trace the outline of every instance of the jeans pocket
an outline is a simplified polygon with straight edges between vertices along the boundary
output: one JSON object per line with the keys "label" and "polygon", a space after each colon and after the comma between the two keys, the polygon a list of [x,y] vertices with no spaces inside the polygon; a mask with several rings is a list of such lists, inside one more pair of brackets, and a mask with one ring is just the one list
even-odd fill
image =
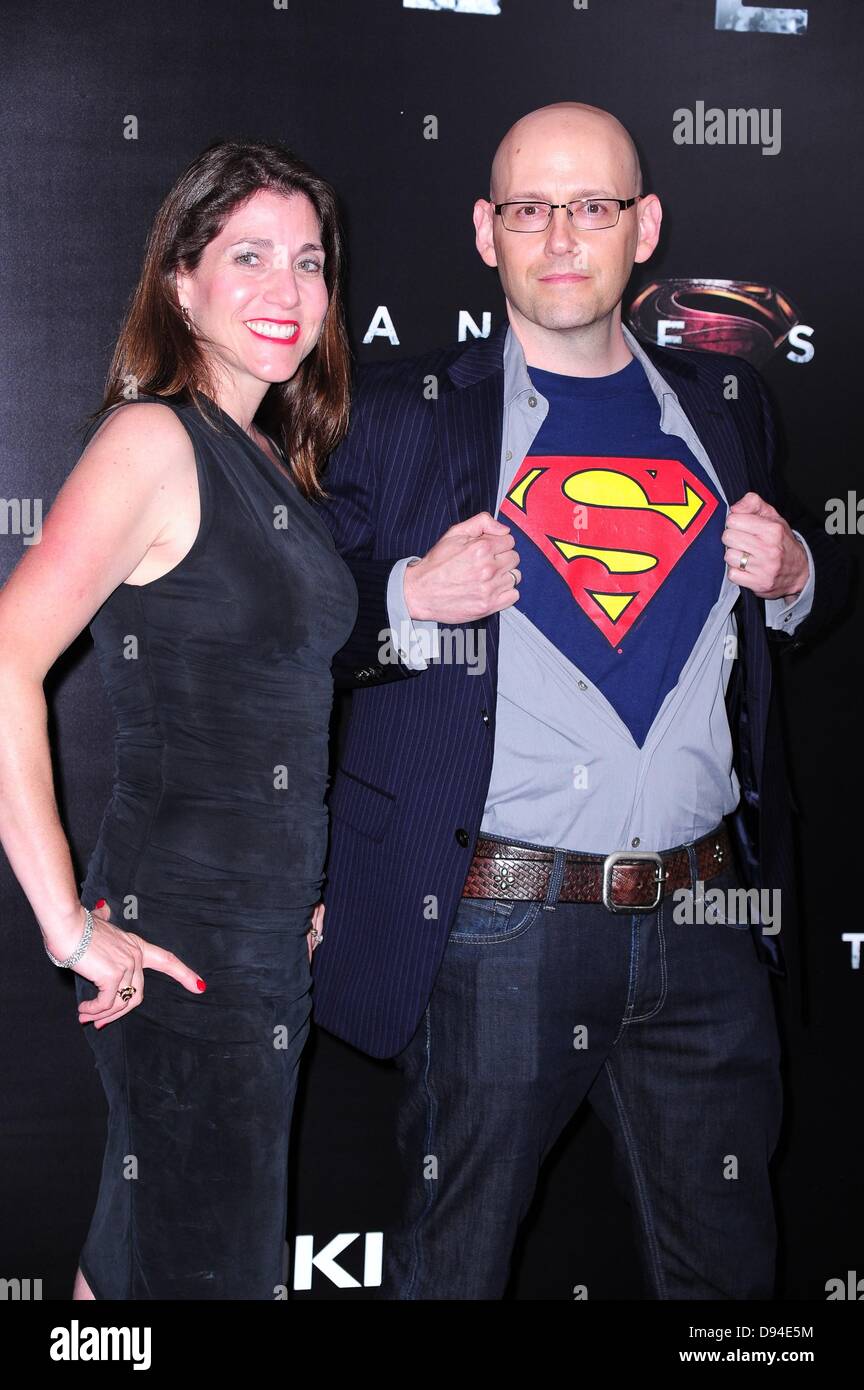
{"label": "jeans pocket", "polygon": [[458,943],[479,944],[491,944],[512,940],[527,931],[535,921],[542,907],[541,902],[467,898],[461,898],[459,904],[453,926],[450,933],[450,940]]}

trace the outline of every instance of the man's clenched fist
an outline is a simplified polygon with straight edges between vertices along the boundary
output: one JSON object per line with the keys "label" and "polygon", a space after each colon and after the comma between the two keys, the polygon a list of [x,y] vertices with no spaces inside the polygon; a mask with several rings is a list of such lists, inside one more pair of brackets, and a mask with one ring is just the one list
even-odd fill
{"label": "man's clenched fist", "polygon": [[[743,587],[749,587],[760,597],[770,599],[782,597],[789,603],[801,592],[808,578],[809,568],[807,554],[787,523],[772,506],[754,492],[749,492],[730,507],[726,525],[722,535],[729,578]],[[748,556],[745,568],[739,568],[743,552]]]}
{"label": "man's clenched fist", "polygon": [[457,623],[474,621],[510,606],[518,600],[519,560],[511,530],[485,511],[450,527],[422,559],[405,567],[404,592],[410,616],[415,619]]}

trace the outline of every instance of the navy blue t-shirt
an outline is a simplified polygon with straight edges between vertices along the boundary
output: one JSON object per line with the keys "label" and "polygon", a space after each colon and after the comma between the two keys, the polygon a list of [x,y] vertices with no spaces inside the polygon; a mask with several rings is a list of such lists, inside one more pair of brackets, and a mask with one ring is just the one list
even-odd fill
{"label": "navy blue t-shirt", "polygon": [[640,362],[634,358],[623,370],[601,378],[571,377],[528,366],[530,380],[549,402],[549,413],[503,499],[498,518],[512,527],[521,563],[519,610],[602,691],[641,748],[667,692],[674,687],[720,591],[726,570],[722,536],[727,506],[682,438],[660,431],[660,406]]}

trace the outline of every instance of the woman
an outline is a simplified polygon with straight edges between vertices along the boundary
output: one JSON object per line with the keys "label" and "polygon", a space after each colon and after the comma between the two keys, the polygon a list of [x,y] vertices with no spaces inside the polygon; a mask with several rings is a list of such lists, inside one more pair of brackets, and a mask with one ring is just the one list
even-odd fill
{"label": "woman", "polygon": [[[317,923],[327,825],[324,803],[332,656],[352,631],[358,602],[354,583],[309,499],[320,493],[316,470],[346,431],[350,369],[340,293],[340,238],[332,189],[281,146],[220,141],[183,173],[159,209],[89,441],[45,521],[41,543],[30,548],[0,595],[0,696],[8,738],[0,755],[0,838],[55,962],[75,971],[78,1003],[109,1103],[108,1135],[97,1204],[80,1262],[73,1299],[272,1299],[281,1284],[287,1197],[286,1155],[299,1056],[309,1028],[310,919]],[[54,661],[88,622],[117,723],[114,788],[79,895],[53,792],[42,683]]]}

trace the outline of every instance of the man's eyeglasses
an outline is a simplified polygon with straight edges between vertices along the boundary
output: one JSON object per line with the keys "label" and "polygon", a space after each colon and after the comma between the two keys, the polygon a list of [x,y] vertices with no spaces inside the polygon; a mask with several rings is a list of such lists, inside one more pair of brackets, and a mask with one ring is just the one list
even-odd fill
{"label": "man's eyeglasses", "polygon": [[634,205],[643,194],[626,200],[613,198],[584,198],[561,205],[535,201],[512,201],[493,205],[495,213],[501,216],[503,226],[508,230],[516,232],[536,232],[545,230],[549,226],[554,208],[566,207],[571,224],[582,230],[595,230],[611,228],[617,225],[621,211]]}

